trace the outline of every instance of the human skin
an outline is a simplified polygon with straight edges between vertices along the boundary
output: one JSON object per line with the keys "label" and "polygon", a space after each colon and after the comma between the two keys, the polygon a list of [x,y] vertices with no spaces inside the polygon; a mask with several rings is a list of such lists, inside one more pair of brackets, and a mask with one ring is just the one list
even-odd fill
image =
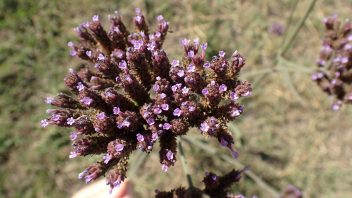
{"label": "human skin", "polygon": [[133,198],[132,187],[131,183],[127,180],[123,182],[119,188],[114,189],[111,193],[110,195],[109,190],[109,186],[105,185],[105,180],[100,180],[80,190],[73,195],[72,198]]}

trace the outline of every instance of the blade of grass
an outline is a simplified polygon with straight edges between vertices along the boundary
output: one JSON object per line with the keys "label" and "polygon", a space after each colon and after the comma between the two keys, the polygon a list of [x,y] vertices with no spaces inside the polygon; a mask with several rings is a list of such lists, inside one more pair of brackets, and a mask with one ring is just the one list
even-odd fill
{"label": "blade of grass", "polygon": [[297,99],[298,101],[301,105],[305,105],[306,103],[302,97],[300,95],[295,87],[293,81],[292,83],[292,79],[288,71],[286,70],[287,71],[282,71],[281,73],[283,76],[284,81],[286,84],[286,85],[292,93]]}
{"label": "blade of grass", "polygon": [[186,160],[185,155],[181,141],[182,141],[182,138],[180,138],[178,142],[178,148],[179,150],[181,163],[185,174],[186,175],[189,187],[191,188],[195,187],[193,185],[191,174],[189,172],[188,168],[188,164]]}
{"label": "blade of grass", "polygon": [[[235,122],[231,122],[228,124],[228,128],[231,133],[234,134],[235,138],[238,140],[240,140],[242,138],[242,134],[240,130],[238,128],[234,123]],[[236,144],[239,148],[242,147],[241,141],[236,141]]]}
{"label": "blade of grass", "polygon": [[317,1],[318,0],[312,0],[309,5],[307,11],[305,12],[304,17],[300,20],[298,24],[294,30],[293,33],[288,42],[287,42],[279,53],[279,57],[284,56],[285,54],[292,45],[294,40],[295,40],[299,32],[303,26],[309,15],[312,11]]}
{"label": "blade of grass", "polygon": [[[294,72],[311,73],[316,70],[315,69],[315,68],[308,67],[299,65],[299,64],[292,62],[289,61],[281,57],[281,60],[282,64],[278,65],[277,71],[278,69],[278,71],[282,70],[286,70]],[[284,67],[282,66],[283,64],[284,66]]]}
{"label": "blade of grass", "polygon": [[260,74],[264,74],[272,72],[273,68],[265,68],[257,70],[247,72],[242,74],[241,75],[242,78],[246,78],[259,75]]}
{"label": "blade of grass", "polygon": [[[303,26],[309,15],[313,9],[315,5],[317,0],[312,0],[310,3],[308,8],[304,15],[304,17],[300,20],[298,24],[294,30],[292,35],[289,40],[285,45],[281,45],[283,46],[279,51],[277,58],[274,63],[276,69],[279,62],[279,58],[284,56],[285,52],[286,53],[293,43],[299,32]],[[263,73],[258,75],[254,83],[252,84],[255,86],[266,78],[269,75],[264,75],[267,73]],[[288,20],[292,20],[292,18]],[[274,72],[274,69],[273,70]]]}
{"label": "blade of grass", "polygon": [[134,177],[136,174],[138,170],[144,163],[148,157],[149,155],[147,153],[143,152],[139,152],[136,158],[137,158],[135,162],[133,164],[129,170],[129,175],[130,177]]}
{"label": "blade of grass", "polygon": [[289,32],[288,30],[289,30],[292,23],[293,14],[295,11],[297,7],[299,1],[297,0],[292,3],[293,5],[291,7],[290,14],[286,24],[286,28],[285,32],[284,37],[281,44],[283,45],[281,45],[282,47],[285,43]]}

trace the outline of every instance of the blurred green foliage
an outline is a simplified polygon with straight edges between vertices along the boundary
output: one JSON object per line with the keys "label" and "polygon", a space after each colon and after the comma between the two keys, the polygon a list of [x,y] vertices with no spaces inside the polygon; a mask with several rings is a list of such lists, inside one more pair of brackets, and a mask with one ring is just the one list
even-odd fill
{"label": "blurred green foliage", "polygon": [[[291,184],[301,187],[307,197],[352,197],[352,171],[352,152],[351,107],[345,107],[341,112],[333,113],[329,108],[330,101],[310,80],[310,71],[314,69],[314,62],[319,48],[322,29],[321,18],[336,12],[342,17],[350,17],[352,2],[348,0],[331,0],[319,1],[304,24],[293,44],[284,56],[278,59],[277,55],[282,47],[283,36],[274,35],[267,30],[274,23],[286,25],[294,0],[274,1],[241,0],[173,1],[134,1],[52,0],[1,0],[0,5],[0,180],[0,197],[66,197],[85,185],[75,177],[93,159],[82,159],[68,160],[70,145],[67,130],[51,127],[43,129],[39,127],[39,121],[45,117],[46,106],[43,102],[44,98],[64,89],[62,80],[68,68],[77,66],[78,62],[68,56],[67,41],[75,39],[72,28],[89,19],[95,13],[105,16],[118,8],[126,22],[130,19],[136,6],[147,12],[148,21],[152,23],[156,15],[163,14],[170,22],[172,32],[164,46],[171,57],[176,57],[182,53],[178,43],[181,37],[199,38],[209,44],[208,56],[210,57],[222,48],[229,54],[238,49],[247,59],[247,66],[242,77],[254,82],[254,96],[246,101],[246,114],[230,127],[237,137],[237,148],[241,153],[239,161],[250,168],[259,177],[276,190],[280,190]],[[156,152],[155,151],[136,173],[137,177],[130,178],[136,183],[136,193],[141,197],[151,197],[155,188],[166,190],[171,186],[186,185],[186,181],[179,163],[166,174],[161,173]],[[199,184],[204,171],[225,172],[234,165],[203,151],[195,144],[185,144],[187,156],[195,179],[195,184]],[[234,187],[234,191],[262,197],[270,197],[270,193],[246,176],[238,186]],[[285,34],[290,35],[304,15],[310,1],[299,1],[297,8],[293,14],[291,27]],[[225,155],[229,154],[215,142],[208,140],[203,143],[216,149]],[[195,130],[193,138],[199,138]]]}

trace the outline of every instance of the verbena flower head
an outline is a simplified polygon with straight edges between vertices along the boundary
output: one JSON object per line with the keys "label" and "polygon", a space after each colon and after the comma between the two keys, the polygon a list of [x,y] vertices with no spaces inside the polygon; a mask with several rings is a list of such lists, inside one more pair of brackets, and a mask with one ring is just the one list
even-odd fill
{"label": "verbena flower head", "polygon": [[211,198],[246,198],[242,195],[235,195],[229,192],[228,191],[230,186],[239,181],[242,175],[243,171],[233,170],[223,176],[219,176],[213,173],[206,173],[203,182],[205,186],[203,189],[195,187],[191,187],[187,189],[183,187],[179,187],[179,188],[168,191],[162,191],[156,190],[156,198],[202,198],[204,194]]}
{"label": "verbena flower head", "polygon": [[312,75],[312,80],[316,81],[323,91],[335,98],[335,101],[332,106],[335,111],[339,110],[343,103],[352,104],[352,21],[346,21],[341,23],[336,16],[324,18],[324,21],[326,32],[324,37],[322,46],[317,64],[319,66],[319,70]]}
{"label": "verbena flower head", "polygon": [[85,169],[78,177],[85,179],[87,183],[103,175],[107,175],[107,184],[113,188],[119,185],[126,177],[128,159],[131,153],[138,149],[145,152],[150,152],[157,141],[160,145],[160,161],[162,170],[166,171],[175,163],[177,146],[176,137],[186,134],[192,126],[200,129],[200,133],[215,138],[225,147],[229,148],[233,155],[238,156],[232,148],[234,141],[226,126],[228,122],[235,119],[243,113],[243,106],[238,103],[240,98],[251,95],[252,90],[249,83],[238,79],[239,73],[246,61],[237,51],[229,56],[222,50],[210,60],[205,59],[207,44],[200,44],[198,39],[193,41],[186,39],[180,40],[184,51],[182,59],[170,61],[162,46],[170,24],[161,16],[157,16],[157,27],[154,33],[147,26],[145,18],[138,8],[134,20],[136,32],[129,32],[117,13],[109,16],[110,26],[108,32],[102,27],[100,16],[94,16],[91,21],[82,24],[75,29],[79,38],[79,42],[68,42],[72,55],[86,61],[78,70],[70,69],[64,80],[71,94],[60,93],[56,97],[48,98],[46,102],[59,108],[48,110],[49,117],[41,122],[43,127],[53,124],[64,127],[71,127],[75,130],[70,135],[73,147],[70,158],[74,158],[78,156],[101,155],[101,160]]}

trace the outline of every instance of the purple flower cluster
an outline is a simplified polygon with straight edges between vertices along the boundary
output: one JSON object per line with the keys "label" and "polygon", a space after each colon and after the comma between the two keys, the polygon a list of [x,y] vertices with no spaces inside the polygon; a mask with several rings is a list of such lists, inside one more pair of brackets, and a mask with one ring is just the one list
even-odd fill
{"label": "purple flower cluster", "polygon": [[324,19],[324,21],[326,32],[324,37],[322,46],[317,64],[319,68],[312,76],[312,80],[316,81],[323,91],[330,95],[334,96],[335,100],[331,108],[336,111],[340,109],[343,103],[352,104],[352,21],[346,21],[342,24],[335,15]]}
{"label": "purple flower cluster", "polygon": [[187,189],[182,187],[168,191],[162,191],[156,190],[156,198],[202,198],[204,194],[211,198],[246,198],[242,195],[235,195],[229,192],[228,191],[230,186],[238,182],[241,178],[243,170],[239,171],[233,170],[228,173],[222,176],[218,176],[213,173],[206,173],[203,182],[205,186],[202,190],[201,188],[191,187]]}
{"label": "purple flower cluster", "polygon": [[61,93],[55,97],[47,98],[46,102],[59,108],[48,110],[49,117],[41,121],[43,127],[52,124],[64,127],[74,127],[73,131],[70,136],[74,146],[69,158],[96,154],[101,156],[101,160],[84,170],[79,177],[89,182],[103,175],[107,175],[107,184],[113,188],[119,185],[126,177],[128,159],[131,153],[137,149],[146,152],[150,152],[156,142],[160,142],[160,162],[164,172],[175,163],[177,147],[176,136],[185,135],[191,127],[198,127],[202,134],[215,138],[225,147],[229,148],[233,155],[238,156],[232,147],[234,141],[231,135],[227,130],[226,124],[241,115],[243,111],[243,106],[239,104],[239,98],[251,95],[252,89],[248,82],[239,80],[239,74],[246,61],[236,50],[227,60],[225,52],[221,51],[208,62],[205,57],[207,44],[200,44],[198,39],[191,41],[184,38],[181,42],[184,51],[184,55],[181,60],[170,60],[162,47],[163,43],[168,31],[169,23],[161,16],[157,16],[157,27],[155,32],[151,32],[140,10],[136,9],[134,20],[137,32],[129,32],[117,13],[109,17],[110,23],[110,28],[107,32],[102,26],[99,16],[94,16],[90,22],[83,23],[75,29],[79,38],[79,42],[68,42],[71,49],[71,55],[87,62],[76,70],[70,69],[64,80],[71,94],[65,94]]}

